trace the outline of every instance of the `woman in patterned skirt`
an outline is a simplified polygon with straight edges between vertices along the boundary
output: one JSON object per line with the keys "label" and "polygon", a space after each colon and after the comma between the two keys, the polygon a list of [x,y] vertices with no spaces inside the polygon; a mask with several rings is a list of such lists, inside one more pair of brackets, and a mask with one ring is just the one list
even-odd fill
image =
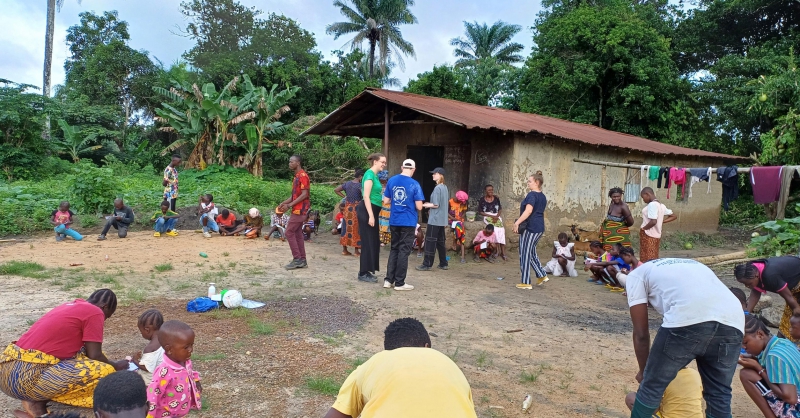
{"label": "woman in patterned skirt", "polygon": [[610,251],[614,244],[618,243],[625,247],[631,247],[630,231],[629,227],[634,224],[634,220],[627,204],[622,201],[623,189],[616,187],[611,189],[608,195],[611,201],[606,218],[603,222],[601,228],[601,240],[605,251]]}
{"label": "woman in patterned skirt", "polygon": [[[360,256],[361,241],[359,233],[357,214],[356,209],[363,198],[362,196],[361,183],[364,173],[364,169],[359,169],[355,171],[355,179],[347,182],[335,189],[335,193],[344,199],[345,207],[343,213],[343,222],[341,234],[340,243],[343,247],[342,255],[348,256],[351,255]],[[354,252],[352,255],[347,249],[347,247],[354,247]]]}

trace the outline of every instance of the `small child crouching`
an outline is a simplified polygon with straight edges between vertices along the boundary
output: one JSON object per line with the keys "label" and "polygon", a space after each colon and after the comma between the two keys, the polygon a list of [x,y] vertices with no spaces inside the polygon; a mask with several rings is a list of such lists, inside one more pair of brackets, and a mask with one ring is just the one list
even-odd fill
{"label": "small child crouching", "polygon": [[148,387],[148,398],[149,408],[147,418],[174,417],[178,418],[187,415],[191,409],[201,410],[201,387],[199,374],[193,370],[191,358],[195,336],[194,331],[186,324],[180,321],[172,320],[164,323],[158,332],[158,338],[165,354],[162,365],[158,366],[153,374],[153,380]]}
{"label": "small child crouching", "polygon": [[494,226],[491,224],[487,224],[483,230],[479,231],[473,241],[473,246],[474,254],[473,261],[480,262],[482,258],[493,264],[496,251],[496,237],[494,234]]}
{"label": "small child crouching", "polygon": [[163,361],[164,353],[164,348],[162,347],[158,337],[158,332],[164,322],[162,314],[157,309],[150,309],[141,314],[137,325],[142,337],[149,341],[142,351],[133,356],[133,361],[139,368],[139,372],[148,385],[153,379],[153,373]]}

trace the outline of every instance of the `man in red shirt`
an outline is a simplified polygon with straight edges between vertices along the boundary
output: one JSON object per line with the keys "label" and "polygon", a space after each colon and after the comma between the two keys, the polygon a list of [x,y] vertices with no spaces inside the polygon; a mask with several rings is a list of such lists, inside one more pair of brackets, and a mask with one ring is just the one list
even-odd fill
{"label": "man in red shirt", "polygon": [[93,391],[99,380],[117,370],[126,370],[130,364],[127,360],[111,361],[102,352],[104,321],[114,313],[117,305],[116,295],[109,288],[96,291],[86,300],[79,299],[59,306],[48,312],[32,325],[30,329],[15,342],[10,344],[0,356],[0,390],[13,398],[22,400],[25,411],[31,416],[38,417],[47,413],[46,403],[52,401],[91,409]]}
{"label": "man in red shirt", "polygon": [[291,214],[286,227],[285,236],[289,244],[292,254],[294,260],[284,267],[289,270],[307,267],[307,263],[302,228],[306,220],[307,213],[310,207],[309,191],[310,187],[310,181],[308,176],[302,167],[302,157],[298,155],[293,155],[289,160],[289,168],[295,172],[291,197],[280,204],[278,209],[284,212],[291,208]]}

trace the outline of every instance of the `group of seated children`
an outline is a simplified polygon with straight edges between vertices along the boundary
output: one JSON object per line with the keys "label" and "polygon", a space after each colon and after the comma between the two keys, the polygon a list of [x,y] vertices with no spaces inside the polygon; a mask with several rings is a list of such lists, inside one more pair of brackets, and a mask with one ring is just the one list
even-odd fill
{"label": "group of seated children", "polygon": [[629,272],[643,264],[635,257],[635,253],[632,247],[624,247],[618,243],[612,245],[610,251],[604,251],[603,246],[599,241],[594,241],[590,243],[590,249],[594,257],[587,256],[584,270],[591,272],[592,276],[588,281],[599,285],[603,285],[613,292],[625,292],[625,281]]}
{"label": "group of seated children", "polygon": [[165,322],[159,310],[151,309],[146,311],[140,316],[137,324],[142,337],[149,341],[142,352],[128,358],[138,367],[138,371],[148,385],[147,396],[149,407],[147,418],[166,417],[184,417],[192,409],[200,410],[202,389],[199,374],[193,370],[191,359],[195,335],[190,326],[182,322],[174,320]]}

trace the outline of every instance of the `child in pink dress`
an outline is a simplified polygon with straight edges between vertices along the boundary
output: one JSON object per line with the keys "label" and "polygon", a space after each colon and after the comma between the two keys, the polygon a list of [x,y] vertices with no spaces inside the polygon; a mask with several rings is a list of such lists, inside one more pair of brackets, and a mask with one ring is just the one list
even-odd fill
{"label": "child in pink dress", "polygon": [[191,409],[201,410],[200,394],[202,389],[199,374],[193,370],[190,358],[192,353],[195,335],[192,329],[186,324],[180,321],[171,320],[164,323],[158,331],[158,338],[164,350],[165,355],[162,363],[154,370],[152,382],[148,386],[147,394],[149,406],[147,418],[178,418],[187,415]]}

